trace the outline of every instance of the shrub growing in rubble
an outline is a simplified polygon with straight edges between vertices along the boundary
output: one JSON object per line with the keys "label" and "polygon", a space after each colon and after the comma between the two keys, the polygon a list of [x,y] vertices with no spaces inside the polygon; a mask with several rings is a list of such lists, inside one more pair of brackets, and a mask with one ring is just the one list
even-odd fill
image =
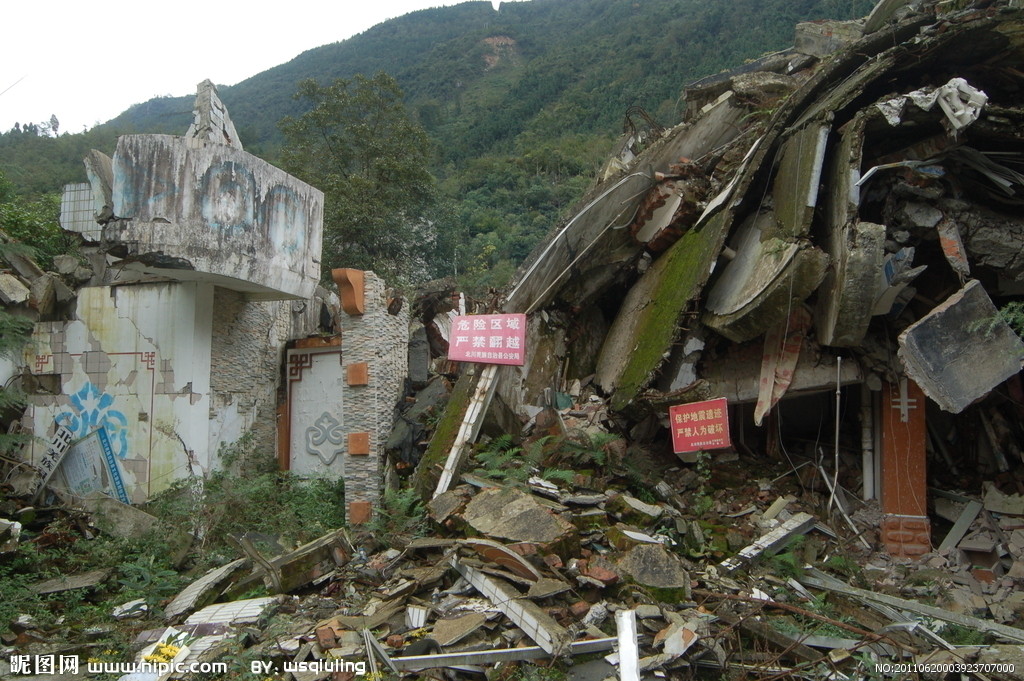
{"label": "shrub growing in rubble", "polygon": [[324,479],[302,480],[291,473],[279,471],[274,460],[257,452],[255,440],[251,433],[217,452],[224,468],[202,479],[181,480],[150,502],[147,509],[168,523],[191,529],[200,540],[195,547],[201,561],[223,554],[235,555],[234,549],[228,549],[227,535],[251,532],[275,536],[295,545],[311,540],[345,524],[343,482]]}

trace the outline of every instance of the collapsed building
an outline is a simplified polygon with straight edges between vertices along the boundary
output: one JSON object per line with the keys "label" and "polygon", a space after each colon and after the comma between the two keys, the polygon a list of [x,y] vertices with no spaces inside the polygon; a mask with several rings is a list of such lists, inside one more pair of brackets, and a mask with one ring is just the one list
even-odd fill
{"label": "collapsed building", "polygon": [[[1016,74],[1021,56],[1018,12],[1010,2],[936,16],[938,3],[881,2],[864,21],[799,24],[795,47],[690,85],[685,122],[668,130],[635,126],[580,209],[528,258],[501,307],[530,315],[526,366],[470,368],[445,419],[462,422],[435,437],[415,482],[424,495],[446,489],[486,418],[511,434],[548,422],[561,396],[606,398],[614,425],[637,442],[666,443],[668,405],[726,397],[740,451],[801,456],[858,474],[861,497],[881,501],[883,544],[896,555],[921,555],[931,548],[926,471],[929,453],[952,475],[1007,473],[1020,454],[1021,342],[995,311],[1024,292],[1024,230],[1014,215],[1022,176],[1014,168],[1021,150]],[[29,304],[38,319],[23,379],[30,398],[21,429],[38,437],[26,452],[35,467],[73,440],[88,439],[78,455],[76,493],[107,491],[125,502],[141,502],[180,479],[216,468],[218,451],[253,430],[260,447],[301,476],[346,478],[350,518],[369,519],[387,466],[388,437],[404,381],[427,382],[428,346],[443,353],[447,330],[421,329],[407,348],[408,310],[389,305],[383,283],[371,273],[336,270],[340,297],[319,287],[322,194],[243,151],[233,126],[211,83],[201,84],[195,119],[186,136],[122,136],[113,159],[94,151],[85,162],[90,182],[67,188],[61,224],[81,235],[88,264],[65,262],[65,278],[82,284],[77,292],[38,268],[5,275],[5,302]]]}
{"label": "collapsed building", "polygon": [[881,503],[881,543],[895,556],[920,556],[932,550],[927,471],[946,488],[974,487],[1020,466],[1023,343],[997,313],[997,308],[1024,295],[1024,229],[1017,214],[1024,178],[1016,169],[1022,157],[1020,78],[1022,13],[1011,3],[981,3],[951,14],[947,3],[880,2],[870,16],[858,22],[814,22],[797,26],[797,47],[697,82],[686,90],[687,120],[673,129],[637,132],[636,126],[580,210],[530,256],[505,300],[504,311],[529,313],[529,352],[524,367],[479,367],[450,410],[462,424],[429,451],[419,487],[446,490],[464,450],[488,420],[509,432],[557,423],[557,396],[607,399],[614,426],[625,429],[633,440],[668,447],[668,405],[726,397],[740,452],[821,463],[861,492]]}
{"label": "collapsed building", "polygon": [[61,213],[62,228],[82,235],[82,258],[67,255],[57,262],[59,273],[44,273],[25,258],[5,279],[6,302],[36,320],[21,372],[14,372],[28,398],[20,430],[32,435],[23,457],[44,479],[26,469],[23,484],[31,487],[46,482],[77,499],[104,493],[124,503],[140,503],[182,479],[199,479],[222,466],[218,453],[252,432],[253,447],[303,477],[346,478],[349,518],[365,520],[380,491],[381,454],[406,372],[408,311],[388,304],[383,281],[371,272],[334,269],[338,293],[320,287],[323,193],[244,151],[213,85],[208,80],[199,86],[194,121],[185,136],[129,135],[120,137],[113,159],[94,150],[85,161],[89,181],[65,188]]}
{"label": "collapsed building", "polygon": [[[527,315],[524,365],[455,364],[443,356],[467,299],[444,286],[417,300],[414,324],[371,272],[333,270],[339,296],[318,287],[319,193],[242,153],[212,88],[201,89],[196,124],[187,137],[124,137],[113,159],[89,158],[90,183],[68,189],[62,221],[84,237],[91,267],[68,261],[62,273],[85,284],[76,292],[20,260],[0,291],[40,316],[22,380],[31,396],[23,427],[57,446],[63,438],[78,443],[62,462],[90,462],[86,441],[117,464],[98,471],[97,490],[120,496],[102,477],[123,469],[125,498],[134,503],[179,478],[213,469],[217,449],[250,428],[284,468],[303,476],[345,477],[348,518],[354,525],[375,513],[385,454],[411,470],[428,430],[434,429],[412,478],[434,521],[432,537],[339,530],[270,558],[244,536],[236,539],[241,555],[204,573],[155,612],[127,602],[112,616],[145,618],[147,629],[134,632],[136,661],[177,640],[176,662],[215,661],[244,644],[255,658],[292,666],[291,679],[310,681],[370,673],[483,674],[506,663],[618,651],[574,666],[569,678],[700,678],[702,669],[775,678],[862,678],[878,660],[991,664],[991,678],[1012,678],[1024,636],[1024,501],[1021,468],[1022,343],[996,311],[1024,296],[1024,229],[1018,216],[1024,10],[1015,2],[981,2],[971,7],[883,0],[864,21],[799,24],[795,47],[690,85],[685,122],[669,130],[634,124],[594,190],[524,265],[505,299],[481,307]],[[725,398],[734,454],[665,467],[629,486],[614,465],[593,466],[598,455],[622,463],[647,451],[676,464],[668,442],[686,423],[669,422],[669,406]],[[787,547],[796,575],[785,580],[759,561],[812,529],[841,554],[857,555],[870,591],[798,562],[806,552]],[[535,474],[527,452],[550,434],[590,444],[560,486]],[[494,476],[465,463],[481,433],[524,435],[522,454]],[[34,584],[37,594],[92,588],[110,576],[100,571]],[[954,646],[938,623],[954,624],[1013,645]],[[717,499],[708,491],[707,465],[733,470]],[[419,392],[390,428],[403,377]],[[866,501],[856,522],[843,512],[843,487]],[[827,593],[845,619],[811,610],[822,599],[808,588]],[[17,543],[16,523],[2,521],[0,552]],[[840,514],[816,506],[826,495],[802,491],[822,482]],[[903,567],[920,564],[935,583],[912,582]],[[94,514],[97,529],[114,534],[125,524]],[[24,621],[14,646],[38,645]],[[39,469],[49,459],[36,443],[28,454]],[[939,543],[931,517],[950,521]],[[596,446],[594,436],[610,431],[624,436]],[[262,580],[270,595],[246,598]]]}

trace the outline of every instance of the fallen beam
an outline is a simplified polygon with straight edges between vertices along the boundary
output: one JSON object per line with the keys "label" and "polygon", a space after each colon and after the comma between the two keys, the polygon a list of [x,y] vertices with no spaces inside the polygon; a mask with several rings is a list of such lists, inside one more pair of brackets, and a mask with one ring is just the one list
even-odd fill
{"label": "fallen beam", "polygon": [[806,575],[800,579],[805,584],[852,597],[880,603],[921,615],[960,625],[974,630],[990,633],[1000,638],[1024,644],[1024,630],[966,615],[951,612],[943,609],[888,595],[845,585],[841,586],[815,577]]}
{"label": "fallen beam", "polygon": [[792,536],[805,533],[814,527],[816,521],[811,515],[802,512],[796,514],[791,518],[778,527],[764,535],[752,544],[746,547],[734,556],[720,563],[719,568],[728,572],[732,572],[761,555],[765,553],[777,550],[786,544]]}
{"label": "fallen beam", "polygon": [[484,417],[490,405],[497,383],[496,378],[498,366],[492,364],[484,367],[480,373],[477,384],[456,438],[448,456],[438,484],[433,494],[433,499],[448,490],[462,459],[464,452],[469,448],[479,432]]}
{"label": "fallen beam", "polygon": [[812,662],[820,660],[822,656],[806,645],[806,637],[801,637],[799,641],[773,628],[769,625],[750,617],[739,616],[731,613],[717,612],[717,617],[731,626],[738,627],[752,635],[765,639],[786,651],[795,658],[807,662]]}
{"label": "fallen beam", "polygon": [[451,564],[470,584],[488,599],[517,626],[521,629],[549,655],[559,655],[570,640],[569,632],[535,604],[509,585],[489,577],[479,570],[460,563],[457,557],[453,557]]}
{"label": "fallen beam", "polygon": [[[539,646],[518,648],[487,650],[446,654],[435,654],[420,656],[396,657],[390,659],[399,671],[413,671],[437,667],[451,667],[467,665],[484,665],[507,661],[522,661],[548,658],[552,656]],[[603,638],[569,643],[568,654],[572,656],[606,651],[615,648],[618,638]]]}

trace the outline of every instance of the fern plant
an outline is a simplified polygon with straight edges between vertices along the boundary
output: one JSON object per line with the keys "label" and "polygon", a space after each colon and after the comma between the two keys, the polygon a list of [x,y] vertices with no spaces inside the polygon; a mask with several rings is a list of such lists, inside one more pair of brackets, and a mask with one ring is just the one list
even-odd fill
{"label": "fern plant", "polygon": [[474,472],[479,476],[505,484],[522,485],[533,475],[538,474],[541,479],[566,483],[573,481],[574,471],[544,466],[545,461],[550,457],[550,451],[559,447],[559,440],[551,436],[543,437],[531,442],[525,447],[516,445],[511,435],[504,434],[493,439],[477,451],[475,457],[479,465]]}
{"label": "fern plant", "polygon": [[394,490],[390,489],[385,491],[368,527],[369,531],[375,536],[389,543],[398,538],[411,536],[416,537],[425,535],[428,528],[424,506],[414,487]]}

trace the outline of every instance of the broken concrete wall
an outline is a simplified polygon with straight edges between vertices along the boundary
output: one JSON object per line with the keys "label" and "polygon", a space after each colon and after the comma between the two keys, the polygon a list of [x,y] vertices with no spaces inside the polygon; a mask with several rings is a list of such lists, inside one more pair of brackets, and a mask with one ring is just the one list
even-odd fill
{"label": "broken concrete wall", "polygon": [[319,287],[315,297],[308,301],[255,301],[238,292],[217,287],[214,291],[214,315],[212,333],[210,451],[215,453],[223,446],[236,442],[245,432],[253,431],[253,445],[257,454],[268,457],[276,457],[277,403],[285,345],[290,339],[306,337],[319,331],[321,305],[337,310],[337,296]]}
{"label": "broken concrete wall", "polygon": [[105,427],[130,500],[141,501],[181,477],[204,474],[212,465],[209,448],[211,339],[213,320],[213,286],[200,283],[166,283],[118,287],[93,287],[80,290],[73,322],[44,322],[37,325],[24,361],[34,375],[56,375],[60,394],[32,394],[22,424],[42,441],[32,441],[26,453],[31,463],[39,458],[57,426],[66,425],[78,439],[99,427]]}
{"label": "broken concrete wall", "polygon": [[[81,252],[95,267],[86,269],[73,257],[62,272],[85,287],[75,294],[55,276],[26,270],[40,294],[48,296],[45,309],[37,305],[36,318],[51,319],[66,313],[71,322],[39,322],[25,360],[32,374],[30,406],[22,419],[26,429],[47,441],[59,425],[66,425],[77,440],[102,427],[109,441],[109,459],[122,479],[126,500],[141,502],[183,476],[201,476],[219,465],[216,453],[251,430],[256,451],[271,458],[275,453],[278,396],[285,343],[332,327],[338,297],[319,288],[322,193],[241,150],[227,113],[209,82],[201,85],[195,120],[188,136],[145,135],[121,137],[114,159],[94,151],[85,162],[90,183],[69,186],[64,195],[61,218],[66,229],[80,233],[88,244]],[[26,455],[37,461],[42,445],[34,441]]]}
{"label": "broken concrete wall", "polygon": [[124,247],[123,269],[186,280],[202,280],[267,299],[311,297],[320,277],[323,193],[254,156],[233,147],[213,144],[197,147],[185,138],[162,135],[132,135],[121,137],[113,160],[113,208],[117,219],[105,225],[104,239]]}

